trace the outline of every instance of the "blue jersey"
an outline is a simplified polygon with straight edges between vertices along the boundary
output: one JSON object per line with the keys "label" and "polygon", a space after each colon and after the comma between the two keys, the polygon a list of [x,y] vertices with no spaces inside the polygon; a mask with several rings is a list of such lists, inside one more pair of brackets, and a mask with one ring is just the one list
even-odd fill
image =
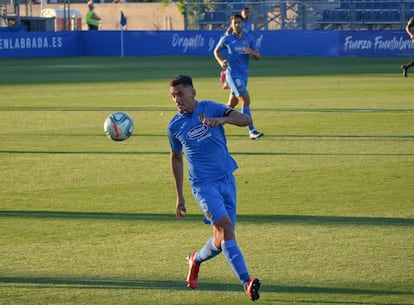
{"label": "blue jersey", "polygon": [[177,113],[170,122],[167,129],[170,146],[172,152],[179,152],[183,150],[187,160],[190,181],[192,185],[199,183],[208,183],[222,178],[233,172],[237,169],[237,165],[235,161],[228,152],[227,143],[223,126],[213,127],[209,127],[201,122],[204,118],[223,117],[228,110],[229,106],[210,101],[196,101],[196,109],[191,113]]}
{"label": "blue jersey", "polygon": [[247,33],[253,33],[253,26],[251,22],[247,20],[243,19],[243,31]]}
{"label": "blue jersey", "polygon": [[247,47],[249,47],[254,50],[257,49],[254,37],[250,33],[243,32],[241,37],[239,38],[233,33],[229,35],[221,37],[216,47],[221,53],[224,49],[227,55],[228,68],[226,69],[233,75],[239,75],[247,77],[249,68],[249,63],[250,55],[243,50]]}

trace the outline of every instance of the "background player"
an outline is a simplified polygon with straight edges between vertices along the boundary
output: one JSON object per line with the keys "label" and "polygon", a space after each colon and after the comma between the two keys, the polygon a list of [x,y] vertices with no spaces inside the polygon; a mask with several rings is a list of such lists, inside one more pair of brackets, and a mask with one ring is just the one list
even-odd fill
{"label": "background player", "polygon": [[[408,22],[405,28],[405,30],[414,44],[414,34],[411,29],[414,25],[414,17],[411,17]],[[407,72],[410,67],[414,66],[414,60],[411,61],[405,65],[403,65],[401,66],[402,72],[404,77],[407,77]]]}
{"label": "background player", "polygon": [[[252,118],[250,107],[250,96],[247,88],[249,68],[249,60],[251,55],[256,60],[260,60],[260,53],[257,47],[253,36],[243,31],[243,24],[242,17],[240,14],[236,14],[231,17],[231,23],[232,33],[221,38],[214,50],[214,55],[221,68],[226,70],[226,81],[230,89],[228,105],[234,108],[240,101],[241,105],[241,112]],[[254,140],[265,135],[261,132],[257,131],[252,123],[248,127],[250,138]],[[226,51],[227,55],[227,59],[222,56],[222,51]]]}

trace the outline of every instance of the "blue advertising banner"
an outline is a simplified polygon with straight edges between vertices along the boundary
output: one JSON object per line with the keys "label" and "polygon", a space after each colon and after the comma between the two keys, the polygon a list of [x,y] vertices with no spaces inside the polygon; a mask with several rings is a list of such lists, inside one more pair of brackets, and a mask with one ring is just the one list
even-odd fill
{"label": "blue advertising banner", "polygon": [[[71,56],[150,56],[165,55],[170,56],[179,55],[212,56],[214,48],[223,34],[223,31],[123,31],[37,32],[0,32],[0,57],[48,57]],[[414,55],[414,48],[407,34],[403,31],[287,31],[282,30],[278,31],[255,31],[256,40],[262,56],[308,56],[331,57],[341,56],[370,57],[398,57]]]}
{"label": "blue advertising banner", "polygon": [[[123,56],[174,55],[184,55],[211,56],[215,47],[224,31],[138,31],[86,32],[80,32],[81,36],[82,55],[94,56],[119,55],[123,52]],[[337,56],[339,52],[338,43],[338,33],[333,31],[318,32],[312,31],[257,31],[255,34],[257,40],[257,44],[263,56],[280,55],[319,56]]]}
{"label": "blue advertising banner", "polygon": [[77,32],[0,32],[0,57],[51,57],[74,56],[79,55],[78,36]]}
{"label": "blue advertising banner", "polygon": [[212,55],[213,50],[223,32],[213,31],[117,31],[95,32],[88,32],[80,32],[81,36],[81,43],[83,51],[83,55],[94,56],[113,55],[111,56],[121,55],[122,51],[125,56],[146,56],[169,55]]}
{"label": "blue advertising banner", "polygon": [[261,54],[265,56],[316,56],[327,57],[338,56],[339,52],[339,47],[338,43],[339,31],[294,31],[282,30],[280,31],[269,31],[259,32],[261,42],[259,45]]}
{"label": "blue advertising banner", "polygon": [[414,48],[412,42],[406,33],[401,31],[345,31],[340,33],[339,46],[340,44],[340,56],[371,57],[385,57],[414,56]]}

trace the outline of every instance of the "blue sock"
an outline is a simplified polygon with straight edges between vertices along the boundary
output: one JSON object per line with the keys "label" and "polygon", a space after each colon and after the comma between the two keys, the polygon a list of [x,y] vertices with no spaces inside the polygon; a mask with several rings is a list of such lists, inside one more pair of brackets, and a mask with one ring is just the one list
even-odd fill
{"label": "blue sock", "polygon": [[236,240],[226,240],[222,245],[223,254],[224,254],[231,267],[238,277],[241,283],[243,284],[250,279],[250,277],[244,259],[243,255],[237,244]]}
{"label": "blue sock", "polygon": [[221,253],[223,251],[220,249],[218,249],[214,243],[214,238],[210,238],[206,243],[202,249],[196,253],[195,259],[194,259],[197,264],[201,264],[201,263],[214,257]]}
{"label": "blue sock", "polygon": [[[250,112],[250,107],[241,106],[243,107],[241,107],[241,111],[244,115],[245,114],[251,118],[252,118],[251,111]],[[255,129],[253,123],[252,124],[248,126],[249,131],[254,131]]]}

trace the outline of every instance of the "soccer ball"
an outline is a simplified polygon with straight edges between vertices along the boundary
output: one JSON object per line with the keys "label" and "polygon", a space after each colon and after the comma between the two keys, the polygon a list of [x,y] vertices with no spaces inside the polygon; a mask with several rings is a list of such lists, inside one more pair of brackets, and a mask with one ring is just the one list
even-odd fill
{"label": "soccer ball", "polygon": [[104,130],[109,138],[115,141],[123,141],[127,139],[132,135],[134,128],[134,123],[130,116],[123,112],[114,112],[107,116],[104,122]]}

